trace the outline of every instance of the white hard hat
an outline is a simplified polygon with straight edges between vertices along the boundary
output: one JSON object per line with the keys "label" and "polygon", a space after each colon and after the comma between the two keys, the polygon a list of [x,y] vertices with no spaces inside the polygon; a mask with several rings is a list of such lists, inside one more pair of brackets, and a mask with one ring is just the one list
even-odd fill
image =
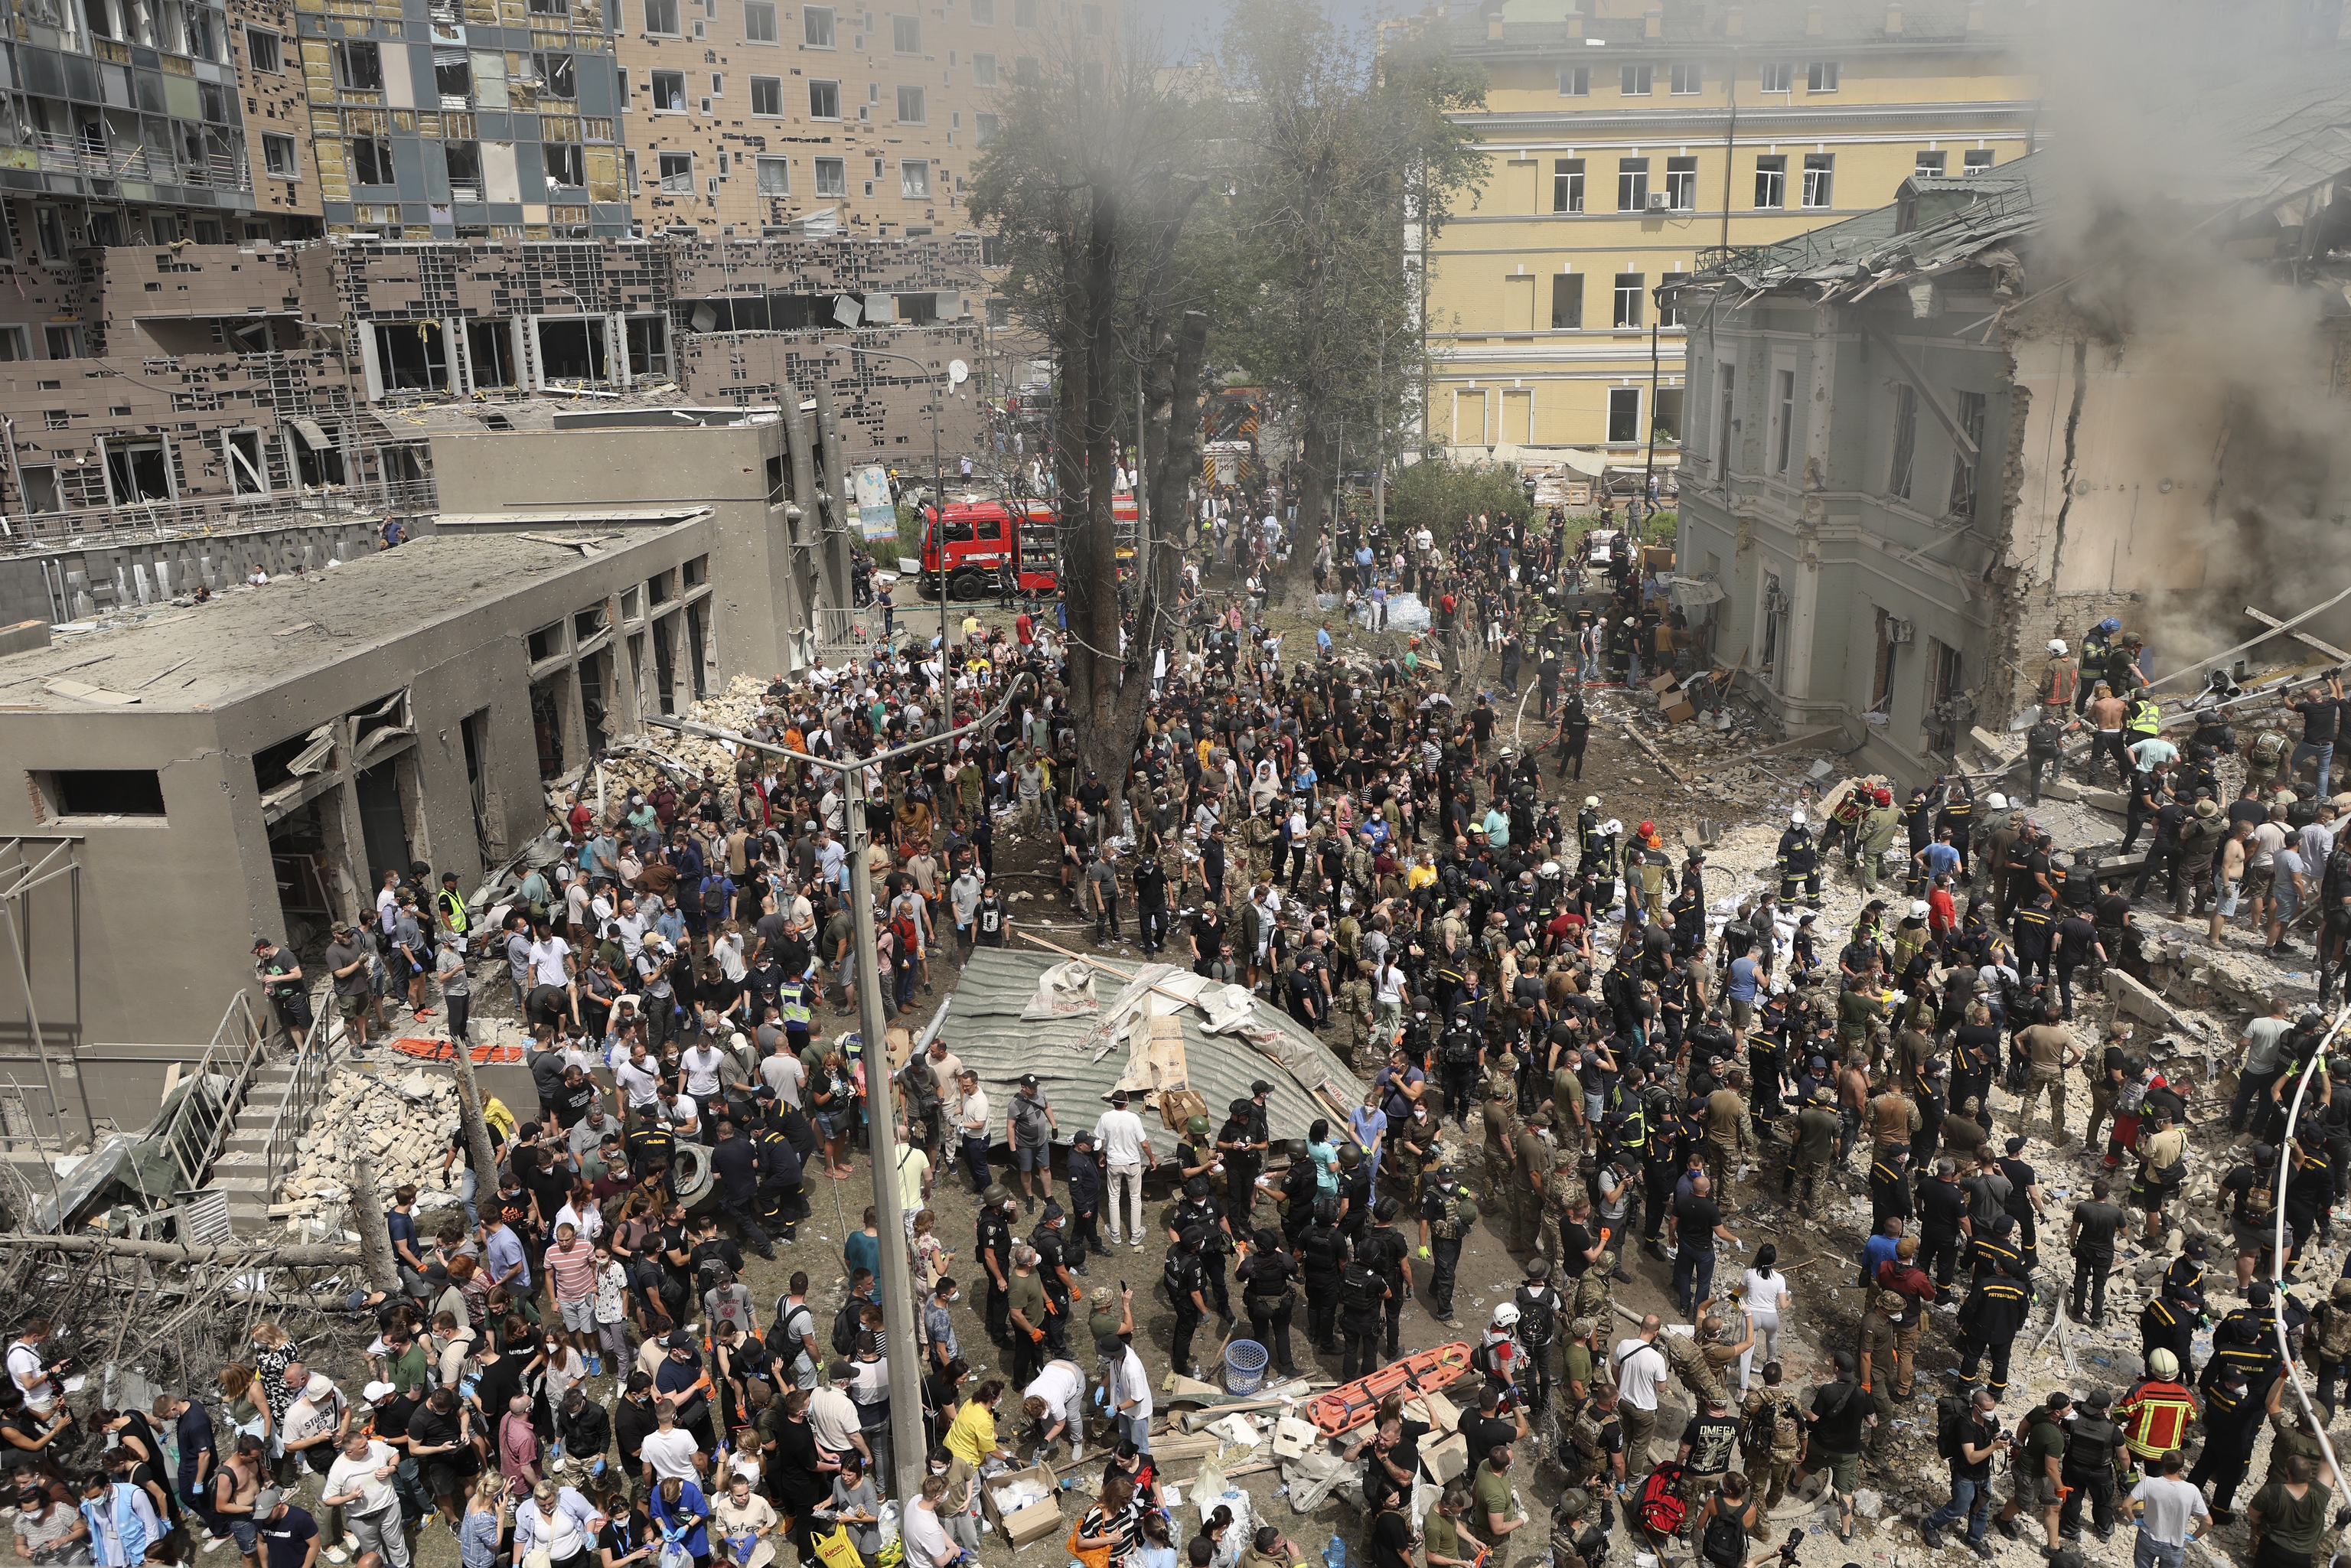
{"label": "white hard hat", "polygon": [[1929,907],[1925,900],[1914,900],[1910,905],[1910,916],[1914,919],[1924,919],[1929,915]]}
{"label": "white hard hat", "polygon": [[1806,821],[1806,815],[1801,809],[1792,811],[1790,819],[1791,824],[1796,826],[1802,826]]}
{"label": "white hard hat", "polygon": [[1594,795],[1587,797],[1583,804],[1586,809],[1597,809],[1601,803],[1599,796]]}
{"label": "white hard hat", "polygon": [[2007,798],[2001,793],[1995,791],[1988,796],[1988,805],[1989,809],[1997,810],[2006,809],[2008,805]]}
{"label": "white hard hat", "polygon": [[1514,1326],[1520,1320],[1520,1312],[1516,1305],[1507,1301],[1496,1307],[1490,1321],[1495,1324],[1506,1327]]}
{"label": "white hard hat", "polygon": [[2047,645],[2050,652],[2054,654],[2063,656],[2068,653],[2068,646],[2064,640],[2061,638],[2050,640]]}

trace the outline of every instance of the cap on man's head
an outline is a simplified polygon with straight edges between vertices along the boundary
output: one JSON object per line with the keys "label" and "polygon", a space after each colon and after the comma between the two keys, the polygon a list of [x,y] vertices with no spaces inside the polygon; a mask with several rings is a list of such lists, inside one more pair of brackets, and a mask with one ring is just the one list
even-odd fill
{"label": "cap on man's head", "polygon": [[252,1506],[252,1518],[266,1519],[284,1501],[284,1492],[278,1488],[264,1488],[256,1494]]}
{"label": "cap on man's head", "polygon": [[2011,1155],[2017,1155],[2025,1147],[2026,1140],[2021,1135],[2009,1137],[2005,1144],[2006,1152]]}
{"label": "cap on man's head", "polygon": [[1024,1074],[1019,1081],[1019,1087],[1037,1087],[1040,1082],[1034,1073]]}
{"label": "cap on man's head", "polygon": [[252,951],[258,952],[268,949],[275,946],[267,936],[256,934],[253,941]]}
{"label": "cap on man's head", "polygon": [[1260,1079],[1252,1082],[1249,1091],[1250,1094],[1254,1096],[1270,1092],[1275,1087],[1270,1082]]}

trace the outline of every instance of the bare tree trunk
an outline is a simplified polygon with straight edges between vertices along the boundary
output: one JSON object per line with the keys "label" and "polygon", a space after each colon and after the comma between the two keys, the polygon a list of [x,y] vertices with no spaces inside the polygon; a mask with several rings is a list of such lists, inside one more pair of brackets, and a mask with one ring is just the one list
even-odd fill
{"label": "bare tree trunk", "polygon": [[1199,384],[1209,320],[1204,312],[1187,311],[1175,338],[1172,355],[1155,358],[1155,369],[1164,362],[1168,411],[1165,422],[1155,422],[1163,437],[1154,468],[1153,514],[1169,548],[1154,554],[1163,574],[1155,585],[1167,604],[1176,601],[1176,548],[1192,526],[1186,497],[1187,480],[1197,468],[1197,446],[1201,418]]}
{"label": "bare tree trunk", "polygon": [[1071,562],[1071,700],[1078,713],[1081,771],[1095,774],[1112,795],[1105,820],[1114,833],[1132,746],[1120,712],[1131,698],[1139,716],[1141,688],[1125,681],[1125,660],[1121,652],[1114,508],[1117,415],[1119,224],[1122,204],[1110,175],[1097,170],[1092,192],[1092,214],[1086,251],[1084,312],[1072,326],[1087,364],[1087,394],[1083,401],[1083,448],[1074,458],[1082,464],[1085,486],[1081,543]]}

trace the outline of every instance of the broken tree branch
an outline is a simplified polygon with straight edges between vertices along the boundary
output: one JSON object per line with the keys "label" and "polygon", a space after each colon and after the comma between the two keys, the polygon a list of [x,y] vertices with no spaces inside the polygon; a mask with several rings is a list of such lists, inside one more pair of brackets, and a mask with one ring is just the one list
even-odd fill
{"label": "broken tree branch", "polygon": [[267,1241],[193,1246],[164,1241],[133,1240],[109,1237],[14,1232],[0,1234],[0,1251],[47,1251],[142,1259],[179,1264],[233,1263],[242,1268],[324,1266],[345,1264],[360,1260],[360,1249],[355,1244],[283,1243]]}

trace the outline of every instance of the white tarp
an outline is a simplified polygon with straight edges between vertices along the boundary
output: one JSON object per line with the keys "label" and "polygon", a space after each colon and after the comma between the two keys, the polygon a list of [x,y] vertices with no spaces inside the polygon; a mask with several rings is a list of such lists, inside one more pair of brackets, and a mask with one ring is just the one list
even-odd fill
{"label": "white tarp", "polygon": [[1072,960],[1048,967],[1040,977],[1037,991],[1020,1016],[1023,1019],[1033,1021],[1095,1014],[1102,1009],[1095,992],[1092,969],[1087,965]]}
{"label": "white tarp", "polygon": [[[1416,632],[1427,631],[1432,623],[1430,612],[1416,593],[1390,592],[1386,600],[1386,616],[1384,629],[1392,632]],[[1372,629],[1375,607],[1368,598],[1358,597],[1352,613],[1353,621],[1368,630]]]}

